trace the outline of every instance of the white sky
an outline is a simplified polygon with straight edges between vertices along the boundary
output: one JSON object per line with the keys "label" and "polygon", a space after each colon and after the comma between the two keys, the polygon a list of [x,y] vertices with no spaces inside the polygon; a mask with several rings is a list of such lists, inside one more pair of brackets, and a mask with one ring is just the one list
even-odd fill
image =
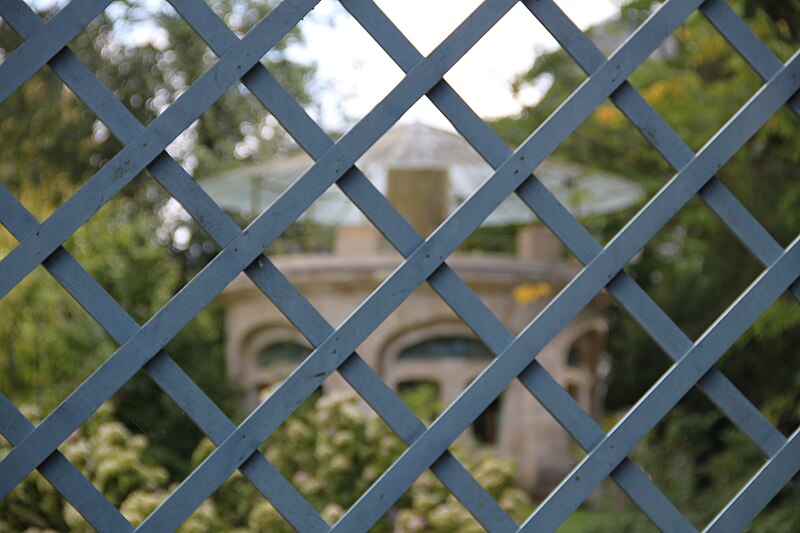
{"label": "white sky", "polygon": [[[315,61],[318,67],[316,80],[311,90],[320,111],[311,110],[326,130],[342,130],[362,117],[402,79],[403,73],[377,44],[341,6],[337,0],[322,0],[313,12],[300,23],[306,43],[289,51],[292,59],[303,62]],[[528,69],[540,53],[557,47],[555,40],[521,4],[517,5],[448,72],[445,78],[471,107],[484,119],[514,114],[524,104],[535,103],[542,88],[528,90],[515,99],[510,85],[516,75]],[[374,0],[377,4],[423,55],[427,55],[444,39],[480,4],[483,0]],[[560,7],[582,30],[617,14],[620,0],[555,0]],[[401,122],[421,122],[452,130],[449,122],[424,98],[407,113]],[[129,38],[153,39],[153,31],[145,26],[137,29]],[[54,4],[66,4],[69,0],[25,0],[38,8]],[[157,10],[164,5],[162,0],[143,0],[145,5]]]}
{"label": "white sky", "polygon": [[[402,72],[350,15],[341,8],[338,2],[324,0],[301,25],[306,41],[305,48],[292,50],[293,58],[303,61],[316,60],[318,67],[318,81],[314,95],[322,107],[321,121],[325,127],[339,129],[363,116],[402,79]],[[521,105],[535,102],[539,95],[532,89],[515,100],[510,85],[516,75],[528,69],[540,52],[557,47],[552,37],[522,5],[518,4],[444,77],[474,110],[485,119],[516,113]],[[423,55],[427,55],[470,13],[480,4],[481,0],[376,0],[377,4]],[[560,7],[582,30],[618,13],[618,6],[613,0],[556,0]],[[402,122],[421,122],[450,129],[449,122],[424,98],[406,114]]]}

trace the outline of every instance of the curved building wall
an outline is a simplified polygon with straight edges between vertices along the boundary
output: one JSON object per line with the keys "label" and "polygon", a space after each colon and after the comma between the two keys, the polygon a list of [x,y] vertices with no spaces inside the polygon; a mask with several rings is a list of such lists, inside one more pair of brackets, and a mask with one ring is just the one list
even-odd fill
{"label": "curved building wall", "polygon": [[[491,358],[449,356],[402,358],[403,351],[432,339],[475,339],[475,335],[427,284],[423,284],[397,308],[358,348],[359,355],[393,388],[409,382],[436,382],[442,402],[449,403],[489,364]],[[222,301],[225,307],[226,353],[229,375],[246,389],[248,408],[256,406],[261,390],[283,380],[291,369],[291,362],[311,348],[305,339],[253,284],[241,275],[223,292]],[[510,331],[518,334],[575,272],[578,267],[560,262],[542,262],[511,257],[466,254],[454,256],[447,262]],[[515,380],[501,396],[501,413],[492,447],[498,455],[512,457],[518,462],[520,486],[535,494],[547,490],[575,464],[574,442],[521,384]],[[378,253],[357,258],[332,255],[294,255],[275,259],[275,264],[333,327],[339,326],[399,264],[400,259],[392,254]],[[605,334],[605,296],[599,296],[544,348],[536,359],[592,414],[597,414],[602,385],[599,371]],[[281,348],[281,364],[270,367],[259,362],[259,354],[269,347]],[[325,381],[324,390],[351,389],[337,373]],[[574,345],[580,338],[581,351],[577,356]]]}

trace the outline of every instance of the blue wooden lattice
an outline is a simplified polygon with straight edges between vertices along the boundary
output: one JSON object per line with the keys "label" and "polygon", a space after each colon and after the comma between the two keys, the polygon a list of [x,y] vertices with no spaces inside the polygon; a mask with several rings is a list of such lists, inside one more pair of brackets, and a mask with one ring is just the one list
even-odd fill
{"label": "blue wooden lattice", "polygon": [[[513,153],[441,77],[516,4],[518,0],[487,0],[426,58],[419,53],[371,0],[340,1],[406,74],[396,88],[335,144],[258,60],[316,6],[319,0],[284,0],[240,40],[202,0],[170,0],[173,6],[220,59],[162,114],[145,127],[96,78],[66,46],[111,0],[74,0],[45,25],[22,0],[2,0],[0,15],[26,40],[0,64],[0,103],[46,63],[122,142],[125,147],[44,222],[39,222],[0,184],[0,221],[20,242],[0,263],[0,297],[6,294],[41,263],[121,346],[36,428],[0,393],[0,431],[15,447],[0,463],[0,496],[4,497],[36,468],[99,531],[129,531],[135,528],[57,451],[57,447],[138,371],[145,370],[218,447],[141,525],[138,531],[174,530],[238,468],[296,530],[366,531],[428,467],[488,531],[553,531],[608,477],[612,478],[658,527],[669,532],[695,529],[626,455],[695,385],[764,452],[766,463],[706,527],[713,531],[742,530],[800,470],[800,430],[785,438],[713,364],[778,296],[787,290],[800,299],[800,240],[783,249],[713,174],[783,105],[800,114],[800,62],[797,54],[782,64],[723,0],[668,0],[607,59],[551,0],[521,0],[587,74],[587,80]],[[60,245],[133,178],[145,168],[222,247],[222,251],[145,325],[139,326]],[[236,427],[162,350],[166,343],[243,270],[316,347],[311,354],[272,396]],[[337,370],[410,447],[331,528],[256,448],[333,372]],[[243,232],[163,149],[240,79],[317,162]],[[532,173],[606,98],[610,98],[676,171],[674,176],[605,247],[599,245]],[[697,341],[691,341],[623,269],[632,257],[697,193],[765,267],[763,272]],[[337,329],[332,328],[261,252],[334,182],[406,259]],[[412,291],[426,280],[497,357],[439,418],[426,428],[354,350]],[[447,450],[448,446],[515,378],[521,381],[588,454],[522,525],[516,524]],[[422,239],[354,165],[356,160],[425,94],[496,172],[427,239]],[[605,433],[535,359],[538,352],[605,287],[676,362],[609,433]],[[518,336],[511,334],[444,261],[503,199],[515,192],[586,266]],[[702,149],[694,153],[625,79],[695,10],[699,10],[764,81],[763,86]]]}

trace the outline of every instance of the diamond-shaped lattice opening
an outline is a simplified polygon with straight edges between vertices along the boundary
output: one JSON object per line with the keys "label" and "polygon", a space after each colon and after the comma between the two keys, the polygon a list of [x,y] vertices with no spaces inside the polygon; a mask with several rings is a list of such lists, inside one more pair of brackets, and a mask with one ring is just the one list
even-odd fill
{"label": "diamond-shaped lattice opening", "polygon": [[[642,24],[657,6],[634,5],[628,4],[623,10],[615,9],[609,13],[605,13],[606,19],[587,28],[588,10],[583,6],[583,2],[559,2],[559,6],[564,12],[579,28],[585,28],[585,32],[590,38],[596,47],[607,57],[613,54]],[[658,56],[668,55],[675,45],[674,40],[670,38],[660,45],[654,54]],[[612,6],[605,6],[606,10]]]}
{"label": "diamond-shaped lattice opening", "polygon": [[[537,170],[537,174],[564,206],[569,209],[601,244],[605,244],[662,185],[675,173],[660,154],[637,129],[634,123],[609,99],[596,107],[592,113],[545,161]],[[559,62],[569,61],[566,57]]]}
{"label": "diamond-shaped lattice opening", "polygon": [[800,191],[798,184],[800,169],[797,163],[797,142],[795,133],[800,125],[800,120],[786,105],[774,114],[756,134],[717,172],[717,176],[754,217],[773,237],[783,247],[787,246],[796,236],[800,221],[795,215]]}
{"label": "diamond-shaped lattice opening", "polygon": [[549,489],[553,472],[544,457],[552,443],[552,434],[541,421],[535,400],[530,395],[519,383],[514,382],[484,409],[453,443],[450,450],[466,469],[498,504],[520,522],[533,508],[530,494],[542,493]]}
{"label": "diamond-shaped lattice opening", "polygon": [[[2,39],[0,42],[0,62],[4,61],[9,56],[22,44],[23,40],[11,27],[5,20],[0,19],[0,38]],[[51,10],[41,15],[49,18],[53,14]]]}
{"label": "diamond-shaped lattice opening", "polygon": [[[630,157],[625,146],[631,139],[631,131],[622,132],[616,141],[603,142],[600,138],[601,132],[592,124],[587,123],[574,134],[550,157],[535,170],[534,174],[547,189],[577,220],[573,227],[580,229],[582,225],[600,244],[604,244],[627,223],[648,197],[652,196],[660,183],[656,181],[655,176],[668,176],[657,165],[651,166],[649,162],[637,161]],[[607,164],[618,157],[620,166],[625,164],[620,162],[627,158],[631,166],[623,173],[619,172],[617,164]],[[611,156],[610,160],[603,156],[587,156],[586,150],[592,153],[597,149],[601,153],[617,151],[617,156]],[[559,229],[572,239],[572,247],[581,241],[574,236],[574,231],[567,231],[568,226]]]}
{"label": "diamond-shaped lattice opening", "polygon": [[603,481],[590,495],[587,499],[562,525],[557,531],[564,533],[592,531],[613,531],[626,530],[647,533],[655,533],[659,530],[641,509],[609,478]]}
{"label": "diamond-shaped lattice opening", "polygon": [[0,223],[0,259],[4,258],[7,253],[16,246],[18,242],[16,238]]}
{"label": "diamond-shaped lattice opening", "polygon": [[[239,84],[226,92],[222,99],[214,104],[188,129],[171,143],[167,150],[186,167],[213,201],[243,227],[262,212],[312,165],[313,160],[293,143],[279,123],[243,85]],[[189,197],[178,201],[193,200]]]}
{"label": "diamond-shaped lattice opening", "polygon": [[[223,331],[224,323],[219,319],[223,312],[222,305],[215,301],[197,314],[166,346],[165,350],[177,364],[205,395],[236,423],[240,422],[248,407],[245,387],[233,377],[234,362],[226,359]],[[127,392],[127,396],[135,405],[134,409],[153,414],[147,400],[157,386],[152,382],[140,379],[136,385],[129,381],[130,390],[123,388],[121,394]],[[184,446],[193,446],[200,437],[200,433],[195,429],[190,419],[185,416],[174,421],[178,429],[172,433],[186,434],[186,439],[190,442]],[[164,394],[160,401],[154,403],[153,408],[164,409],[173,417],[183,413]],[[165,439],[169,436],[163,434],[157,438]],[[219,379],[225,374],[230,379]],[[181,392],[177,389],[173,394]]]}
{"label": "diamond-shaped lattice opening", "polygon": [[355,392],[340,376],[332,376],[288,418],[266,442],[262,448],[266,456],[329,523],[339,518],[399,456],[407,448],[402,441]]}
{"label": "diamond-shaped lattice opening", "polygon": [[[657,151],[637,129],[635,124],[608,98],[593,111],[589,118],[580,125],[553,153],[547,161],[578,164],[599,174],[617,178],[623,178],[644,189],[646,194],[651,193],[671,176],[674,171]],[[575,200],[571,202],[565,200],[565,205],[573,207]]]}
{"label": "diamond-shaped lattice opening", "polygon": [[[240,471],[236,471],[229,479],[225,481],[199,509],[193,515],[199,519],[200,527],[206,527],[210,523],[218,523],[248,531],[295,531],[275,508],[253,485]],[[213,450],[213,446],[206,442],[207,448],[193,459],[197,463]]]}
{"label": "diamond-shaped lattice opening", "polygon": [[689,520],[694,526],[699,528],[707,524],[757,471],[763,463],[764,457],[757,447],[742,433],[699,391],[694,389],[631,451],[631,459],[645,471],[653,482]]}
{"label": "diamond-shaped lattice opening", "polygon": [[4,330],[3,337],[6,341],[3,351],[2,392],[17,406],[30,405],[42,415],[46,415],[101,364],[115,348],[115,344],[87,312],[41,267],[37,268],[0,300],[0,312],[4,318],[0,327]]}
{"label": "diamond-shaped lattice opening", "polygon": [[736,298],[760,273],[763,268],[710,209],[694,197],[644,248],[632,261],[626,269],[662,309],[671,317],[679,321],[678,325],[692,340],[701,334]]}
{"label": "diamond-shaped lattice opening", "polygon": [[[0,502],[0,517],[2,517],[4,527],[14,531],[23,531],[32,528],[58,528],[67,529],[69,523],[66,519],[71,514],[77,517],[77,524],[86,524],[77,512],[66,510],[68,506],[63,498],[38,471],[34,471],[25,479]],[[31,404],[21,406],[20,412],[31,422],[37,424],[43,419],[43,412]],[[11,450],[9,442],[0,436],[0,456],[4,456]],[[67,448],[68,444],[61,447]]]}
{"label": "diamond-shaped lattice opening", "polygon": [[89,25],[70,43],[70,47],[89,68],[141,122],[147,123],[162,112],[216,61],[216,57],[177,13],[167,1],[130,6],[114,3]]}
{"label": "diamond-shaped lattice opening", "polygon": [[[494,128],[500,137],[512,147],[516,147],[524,141],[575,91],[586,78],[585,74],[562,49],[551,50],[546,49],[538,52],[536,59],[528,69],[518,74],[511,82],[511,88],[522,107],[520,111],[507,118],[500,118],[493,121]],[[530,21],[531,27],[536,27],[536,21]]]}
{"label": "diamond-shaped lattice opening", "polygon": [[[437,398],[429,405],[423,419],[431,420],[443,406],[450,403],[466,387],[467,383],[481,372],[493,358],[492,353],[469,327],[431,286],[425,283],[410,294],[361,344],[358,351],[392,389],[411,392],[406,405],[416,410],[415,398],[419,401],[434,394]],[[458,308],[462,312],[473,313],[474,308]],[[431,390],[413,393],[421,385]],[[454,299],[464,301],[455,292]]]}
{"label": "diamond-shaped lattice opening", "polygon": [[[717,366],[762,413],[765,417],[785,435],[790,435],[800,423],[799,400],[797,396],[798,384],[798,366],[791,346],[796,345],[793,341],[800,333],[794,325],[800,315],[800,306],[792,295],[787,292],[771,305],[723,357]],[[774,372],[777,367],[782,372]]]}
{"label": "diamond-shaped lattice opening", "polygon": [[266,250],[266,254],[300,294],[309,300],[327,322],[336,327],[355,309],[400,262],[399,256],[390,250],[378,231],[366,221],[355,206],[334,184],[308,207],[300,218],[292,223]]}
{"label": "diamond-shaped lattice opening", "polygon": [[[484,529],[471,514],[466,506],[456,498],[430,470],[426,470],[411,486],[386,515],[374,527],[375,532],[388,523],[394,530],[409,531],[433,531],[444,530],[467,531],[483,531]],[[526,495],[508,484],[507,462],[485,454],[473,453],[461,453],[454,451],[463,465],[471,467],[478,472],[478,481],[483,485],[489,485],[488,491],[509,514],[519,523],[534,508]]]}
{"label": "diamond-shaped lattice opening", "polygon": [[737,12],[761,41],[765,43],[774,54],[783,62],[787,61],[800,45],[800,34],[798,30],[800,19],[796,9],[790,9],[789,5],[782,3],[770,4],[761,3],[753,5],[746,4]]}
{"label": "diamond-shaped lattice opening", "polygon": [[[221,206],[232,212],[255,216],[251,208],[264,208],[259,191],[249,191],[250,181],[269,168],[268,164],[278,156],[283,158],[295,150],[295,146],[275,117],[271,115],[260,101],[242,83],[237,82],[224,92],[219,99],[197,116],[196,120],[167,146],[167,152],[182,164],[205,187],[215,182],[216,187],[207,190]],[[221,188],[223,194],[218,198],[212,191]],[[277,180],[284,189],[289,184],[285,180]],[[265,193],[276,186],[271,186]]]}
{"label": "diamond-shaped lattice opening", "polygon": [[743,60],[699,13],[695,12],[676,30],[671,38],[674,44],[667,53],[652,56],[635,70],[630,79],[631,83],[654,108],[659,112],[675,131],[693,150],[697,150],[706,143],[759,88],[763,83]]}
{"label": "diamond-shaped lattice opening", "polygon": [[[112,397],[113,419],[122,423],[128,430],[140,435],[148,441],[145,454],[148,460],[165,470],[170,483],[181,482],[192,470],[191,458],[204,435],[192,421],[190,417],[144,372],[139,372]],[[230,392],[220,401],[219,391],[204,390],[213,398],[217,400],[217,404],[226,407],[231,411],[236,409],[234,392]],[[205,389],[209,389],[209,380],[207,377],[198,384]],[[168,351],[169,355],[174,355],[174,351]]]}
{"label": "diamond-shaped lattice opening", "polygon": [[[579,271],[580,265],[551,231],[539,222],[502,225],[488,224],[477,229],[447,262],[453,269],[506,328],[513,333],[518,333],[538,314]],[[489,217],[504,217],[510,214],[527,216],[530,211],[517,197],[512,196]]]}
{"label": "diamond-shaped lattice opening", "polygon": [[[616,413],[622,410],[626,410],[642,396],[672,364],[672,360],[658,345],[630,313],[617,300],[612,300],[606,315],[609,329],[606,348],[608,365],[606,369],[604,407],[610,413]],[[611,427],[604,423],[605,430]]]}
{"label": "diamond-shaped lattice opening", "polygon": [[524,84],[516,94],[508,90],[513,83],[514,76],[531,69],[532,59],[558,47],[557,43],[531,13],[521,4],[517,4],[464,55],[447,73],[444,78],[478,115],[485,118],[501,117],[517,114],[522,106],[536,104],[543,95],[541,83]]}
{"label": "diamond-shaped lattice opening", "polygon": [[215,253],[216,249],[202,248],[207,239],[199,228],[186,216],[177,209],[164,204],[164,194],[148,177],[141,175],[104,206],[66,242],[65,246],[112,297],[138,322],[143,323],[165,305],[197,272]]}
{"label": "diamond-shaped lattice opening", "polygon": [[[350,215],[361,223],[354,205],[333,185],[319,198],[313,202],[302,216],[291,224],[266,250],[267,255],[283,264],[291,263],[293,257],[302,262],[302,257],[307,256],[334,257],[338,245],[346,245],[346,230],[335,223],[339,215]],[[364,239],[380,239],[368,224],[354,224],[359,229],[364,228]]]}
{"label": "diamond-shaped lattice opening", "polygon": [[126,500],[135,499],[145,493],[152,497],[155,493],[161,493],[159,500],[165,496],[164,492],[172,481],[180,481],[186,474],[186,464],[181,469],[180,474],[170,471],[167,464],[163,464],[165,458],[159,453],[163,448],[150,440],[153,428],[147,426],[159,424],[158,418],[147,420],[139,418],[132,424],[127,424],[125,418],[128,406],[124,401],[124,393],[105,404],[67,438],[59,447],[59,451],[117,508],[126,508]]}
{"label": "diamond-shaped lattice opening", "polygon": [[40,221],[45,219],[100,168],[119,148],[119,144],[104,133],[94,113],[49,69],[43,69],[32,76],[4,101],[0,109],[0,132],[4,138],[0,150],[0,180]]}
{"label": "diamond-shaped lattice opening", "polygon": [[[317,63],[312,89],[314,93],[316,109],[310,109],[312,116],[319,116],[320,122],[328,128],[341,131],[367,114],[403,77],[402,70],[396,66],[376,42],[352,16],[348,14],[339,2],[322,0],[311,14],[298,24],[299,31],[303,34],[305,46],[292,46],[287,52],[290,58],[303,64]],[[317,62],[319,49],[327,50],[325,62]]]}
{"label": "diamond-shaped lattice opening", "polygon": [[[152,439],[158,432],[167,431],[158,417],[168,414],[157,407],[148,415],[139,416],[129,411],[132,406],[126,396],[126,387],[111,400],[107,402],[73,433],[58,449],[134,526],[141,524],[164,500],[195,464],[195,458],[203,455],[207,445],[205,441],[191,450],[186,457],[164,455],[165,448]],[[73,507],[64,503],[59,510],[51,514],[63,520],[71,531],[88,527],[85,521]],[[216,515],[212,502],[205,502],[186,522],[197,524],[208,524]],[[179,439],[173,433],[172,444]],[[180,434],[181,439],[186,439],[186,434]]]}
{"label": "diamond-shaped lattice opening", "polygon": [[[240,408],[231,411],[245,414],[250,412],[290,375],[314,350],[308,342],[269,301],[253,288],[249,294],[241,290],[246,280],[238,279],[221,298],[225,306],[227,331],[226,360],[218,365],[225,366],[229,377],[241,391],[241,395],[232,397],[240,401]],[[241,317],[248,316],[248,320],[237,320],[237,316]]]}
{"label": "diamond-shaped lattice opening", "polygon": [[[422,237],[427,238],[443,221],[460,207],[464,202],[492,173],[492,169],[472,146],[461,136],[454,132],[444,116],[434,108],[426,114],[425,123],[416,121],[416,109],[411,109],[370,147],[358,161],[358,165],[394,207]],[[431,122],[443,126],[430,126]]]}

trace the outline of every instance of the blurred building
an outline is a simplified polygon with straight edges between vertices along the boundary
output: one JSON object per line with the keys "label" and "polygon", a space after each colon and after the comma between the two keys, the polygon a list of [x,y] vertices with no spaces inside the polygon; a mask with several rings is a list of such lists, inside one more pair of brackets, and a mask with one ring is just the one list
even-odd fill
{"label": "blurred building", "polygon": [[[502,203],[486,221],[470,251],[458,251],[446,261],[507,328],[517,335],[581,267],[515,196]],[[426,382],[435,386],[442,404],[450,404],[495,356],[427,284],[421,286],[357,349],[360,356],[396,391]],[[395,126],[359,160],[358,166],[422,235],[427,236],[493,172],[460,136],[420,125]],[[321,227],[333,227],[332,250],[286,253],[272,257],[275,264],[333,327],[340,325],[401,262],[401,258],[341,192],[331,188],[302,217]],[[247,390],[249,407],[256,405],[262,390],[282,381],[312,350],[307,341],[244,275],[238,276],[220,296],[225,309],[226,351],[229,376]],[[516,380],[472,425],[464,436],[518,461],[521,486],[532,492],[542,492],[552,487],[575,463],[574,443],[561,427]],[[591,415],[599,414],[604,388],[604,353],[607,297],[600,294],[536,358]],[[641,198],[641,189],[622,179],[567,163],[547,161],[536,170],[536,175],[574,213],[581,216],[600,215],[626,207]],[[296,154],[271,162],[243,168],[202,181],[204,188],[225,208],[247,214],[260,212],[313,163],[306,155]],[[324,383],[324,391],[350,388],[340,376],[334,374]],[[499,235],[510,235],[514,242],[498,245]]]}

